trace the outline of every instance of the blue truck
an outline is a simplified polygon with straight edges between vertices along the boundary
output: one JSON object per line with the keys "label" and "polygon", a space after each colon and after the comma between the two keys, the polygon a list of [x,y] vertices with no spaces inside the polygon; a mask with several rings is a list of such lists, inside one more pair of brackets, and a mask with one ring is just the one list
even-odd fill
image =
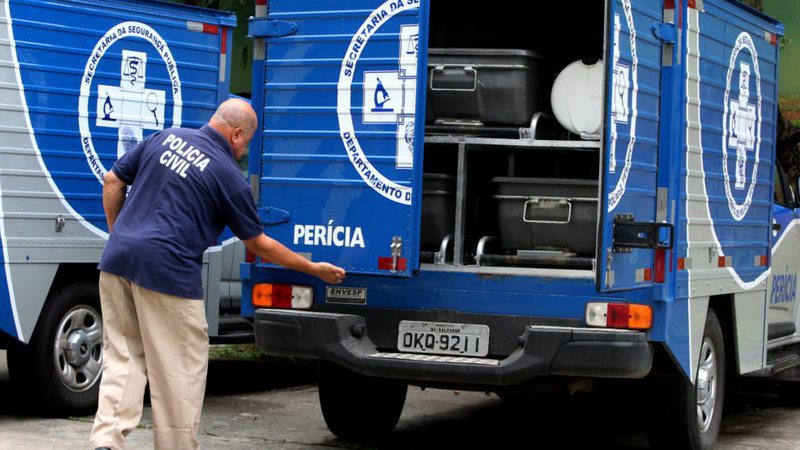
{"label": "blue truck", "polygon": [[344,284],[334,287],[252,258],[242,265],[243,313],[254,321],[257,344],[268,353],[320,360],[319,400],[327,426],[339,437],[359,438],[392,431],[402,410],[408,385],[481,390],[512,398],[549,386],[604,378],[621,379],[647,386],[651,400],[650,443],[667,448],[709,448],[715,443],[721,420],[726,382],[737,376],[772,377],[796,393],[800,355],[796,287],[800,264],[797,198],[775,158],[780,23],[733,0],[605,0],[531,3],[534,13],[519,14],[517,3],[432,0],[260,0],[248,31],[256,41],[253,97],[262,125],[253,143],[250,167],[267,233],[313,259],[333,261],[349,271]]}
{"label": "blue truck", "polygon": [[[231,29],[237,25],[233,14],[156,1],[111,0],[100,2],[84,0],[10,0],[0,4],[0,116],[0,242],[3,273],[0,277],[0,348],[6,349],[11,381],[29,389],[31,400],[49,414],[73,414],[93,411],[96,405],[102,362],[102,324],[99,303],[97,265],[108,233],[102,205],[102,176],[125,151],[151,133],[173,126],[198,127],[210,118],[217,104],[229,96]],[[236,259],[232,237],[222,236],[205,256],[204,277],[209,333],[213,338],[252,335],[251,328],[239,315],[239,264],[245,251],[241,245]]]}

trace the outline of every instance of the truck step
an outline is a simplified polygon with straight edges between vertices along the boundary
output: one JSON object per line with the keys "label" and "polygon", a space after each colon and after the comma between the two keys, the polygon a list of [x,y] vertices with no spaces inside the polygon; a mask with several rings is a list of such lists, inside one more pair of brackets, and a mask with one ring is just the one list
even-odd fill
{"label": "truck step", "polygon": [[433,355],[419,354],[401,353],[377,352],[366,356],[370,357],[392,359],[418,361],[463,364],[468,364],[490,366],[496,366],[500,364],[500,361],[495,359],[487,359],[464,357]]}
{"label": "truck step", "polygon": [[773,376],[793,368],[800,366],[800,344],[793,344],[770,350],[767,356],[767,365],[764,372],[769,375]]}

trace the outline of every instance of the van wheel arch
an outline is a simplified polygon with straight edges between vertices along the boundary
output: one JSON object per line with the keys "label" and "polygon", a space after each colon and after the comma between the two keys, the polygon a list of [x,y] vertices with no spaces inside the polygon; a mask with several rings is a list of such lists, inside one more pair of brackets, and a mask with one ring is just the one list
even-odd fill
{"label": "van wheel arch", "polygon": [[652,409],[647,431],[648,438],[651,448],[670,448],[711,449],[716,442],[719,432],[724,404],[727,368],[726,361],[726,346],[721,324],[714,309],[710,307],[706,318],[702,347],[698,360],[695,384],[685,377],[677,370],[654,383],[650,391]]}
{"label": "van wheel arch", "polygon": [[37,405],[38,411],[47,415],[58,416],[91,413],[96,408],[102,367],[102,315],[100,305],[98,284],[94,281],[73,281],[67,284],[53,286],[42,310],[34,332],[28,344],[11,346],[7,354],[10,380],[30,396],[32,405]]}

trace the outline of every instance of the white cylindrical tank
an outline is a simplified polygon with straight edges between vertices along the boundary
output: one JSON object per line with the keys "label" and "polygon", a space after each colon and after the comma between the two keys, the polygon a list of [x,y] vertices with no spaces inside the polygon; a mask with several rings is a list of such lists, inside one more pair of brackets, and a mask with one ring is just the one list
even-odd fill
{"label": "white cylindrical tank", "polygon": [[603,94],[603,83],[604,65],[601,59],[592,64],[588,64],[580,59],[567,66],[557,77],[552,88],[551,101],[553,112],[558,122],[566,129],[585,138],[598,138],[602,128]]}

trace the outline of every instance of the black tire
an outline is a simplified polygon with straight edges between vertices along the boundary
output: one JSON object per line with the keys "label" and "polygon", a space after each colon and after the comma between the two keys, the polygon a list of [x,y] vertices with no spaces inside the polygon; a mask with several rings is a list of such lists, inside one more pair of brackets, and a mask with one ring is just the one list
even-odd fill
{"label": "black tire", "polygon": [[370,377],[359,374],[327,361],[321,361],[319,367],[319,396],[322,412],[326,423],[331,432],[342,439],[357,442],[374,442],[386,436],[393,430],[399,419],[405,402],[408,384],[394,380]]}
{"label": "black tire", "polygon": [[[701,352],[697,368],[696,381],[694,385],[681,374],[677,374],[664,384],[656,385],[651,393],[654,413],[648,425],[648,438],[651,448],[668,449],[712,449],[716,443],[721,423],[725,389],[725,349],[722,330],[715,311],[710,308],[706,320]],[[701,404],[698,400],[698,393],[709,400]]]}
{"label": "black tire", "polygon": [[36,412],[51,416],[80,415],[92,413],[96,410],[102,369],[102,326],[98,287],[96,283],[85,282],[67,286],[52,293],[40,316],[33,336],[27,346],[19,346],[9,350],[8,355],[9,374],[12,382],[26,391],[26,395],[36,406]]}
{"label": "black tire", "polygon": [[779,385],[779,390],[781,399],[786,406],[795,407],[800,407],[800,381],[781,381]]}

